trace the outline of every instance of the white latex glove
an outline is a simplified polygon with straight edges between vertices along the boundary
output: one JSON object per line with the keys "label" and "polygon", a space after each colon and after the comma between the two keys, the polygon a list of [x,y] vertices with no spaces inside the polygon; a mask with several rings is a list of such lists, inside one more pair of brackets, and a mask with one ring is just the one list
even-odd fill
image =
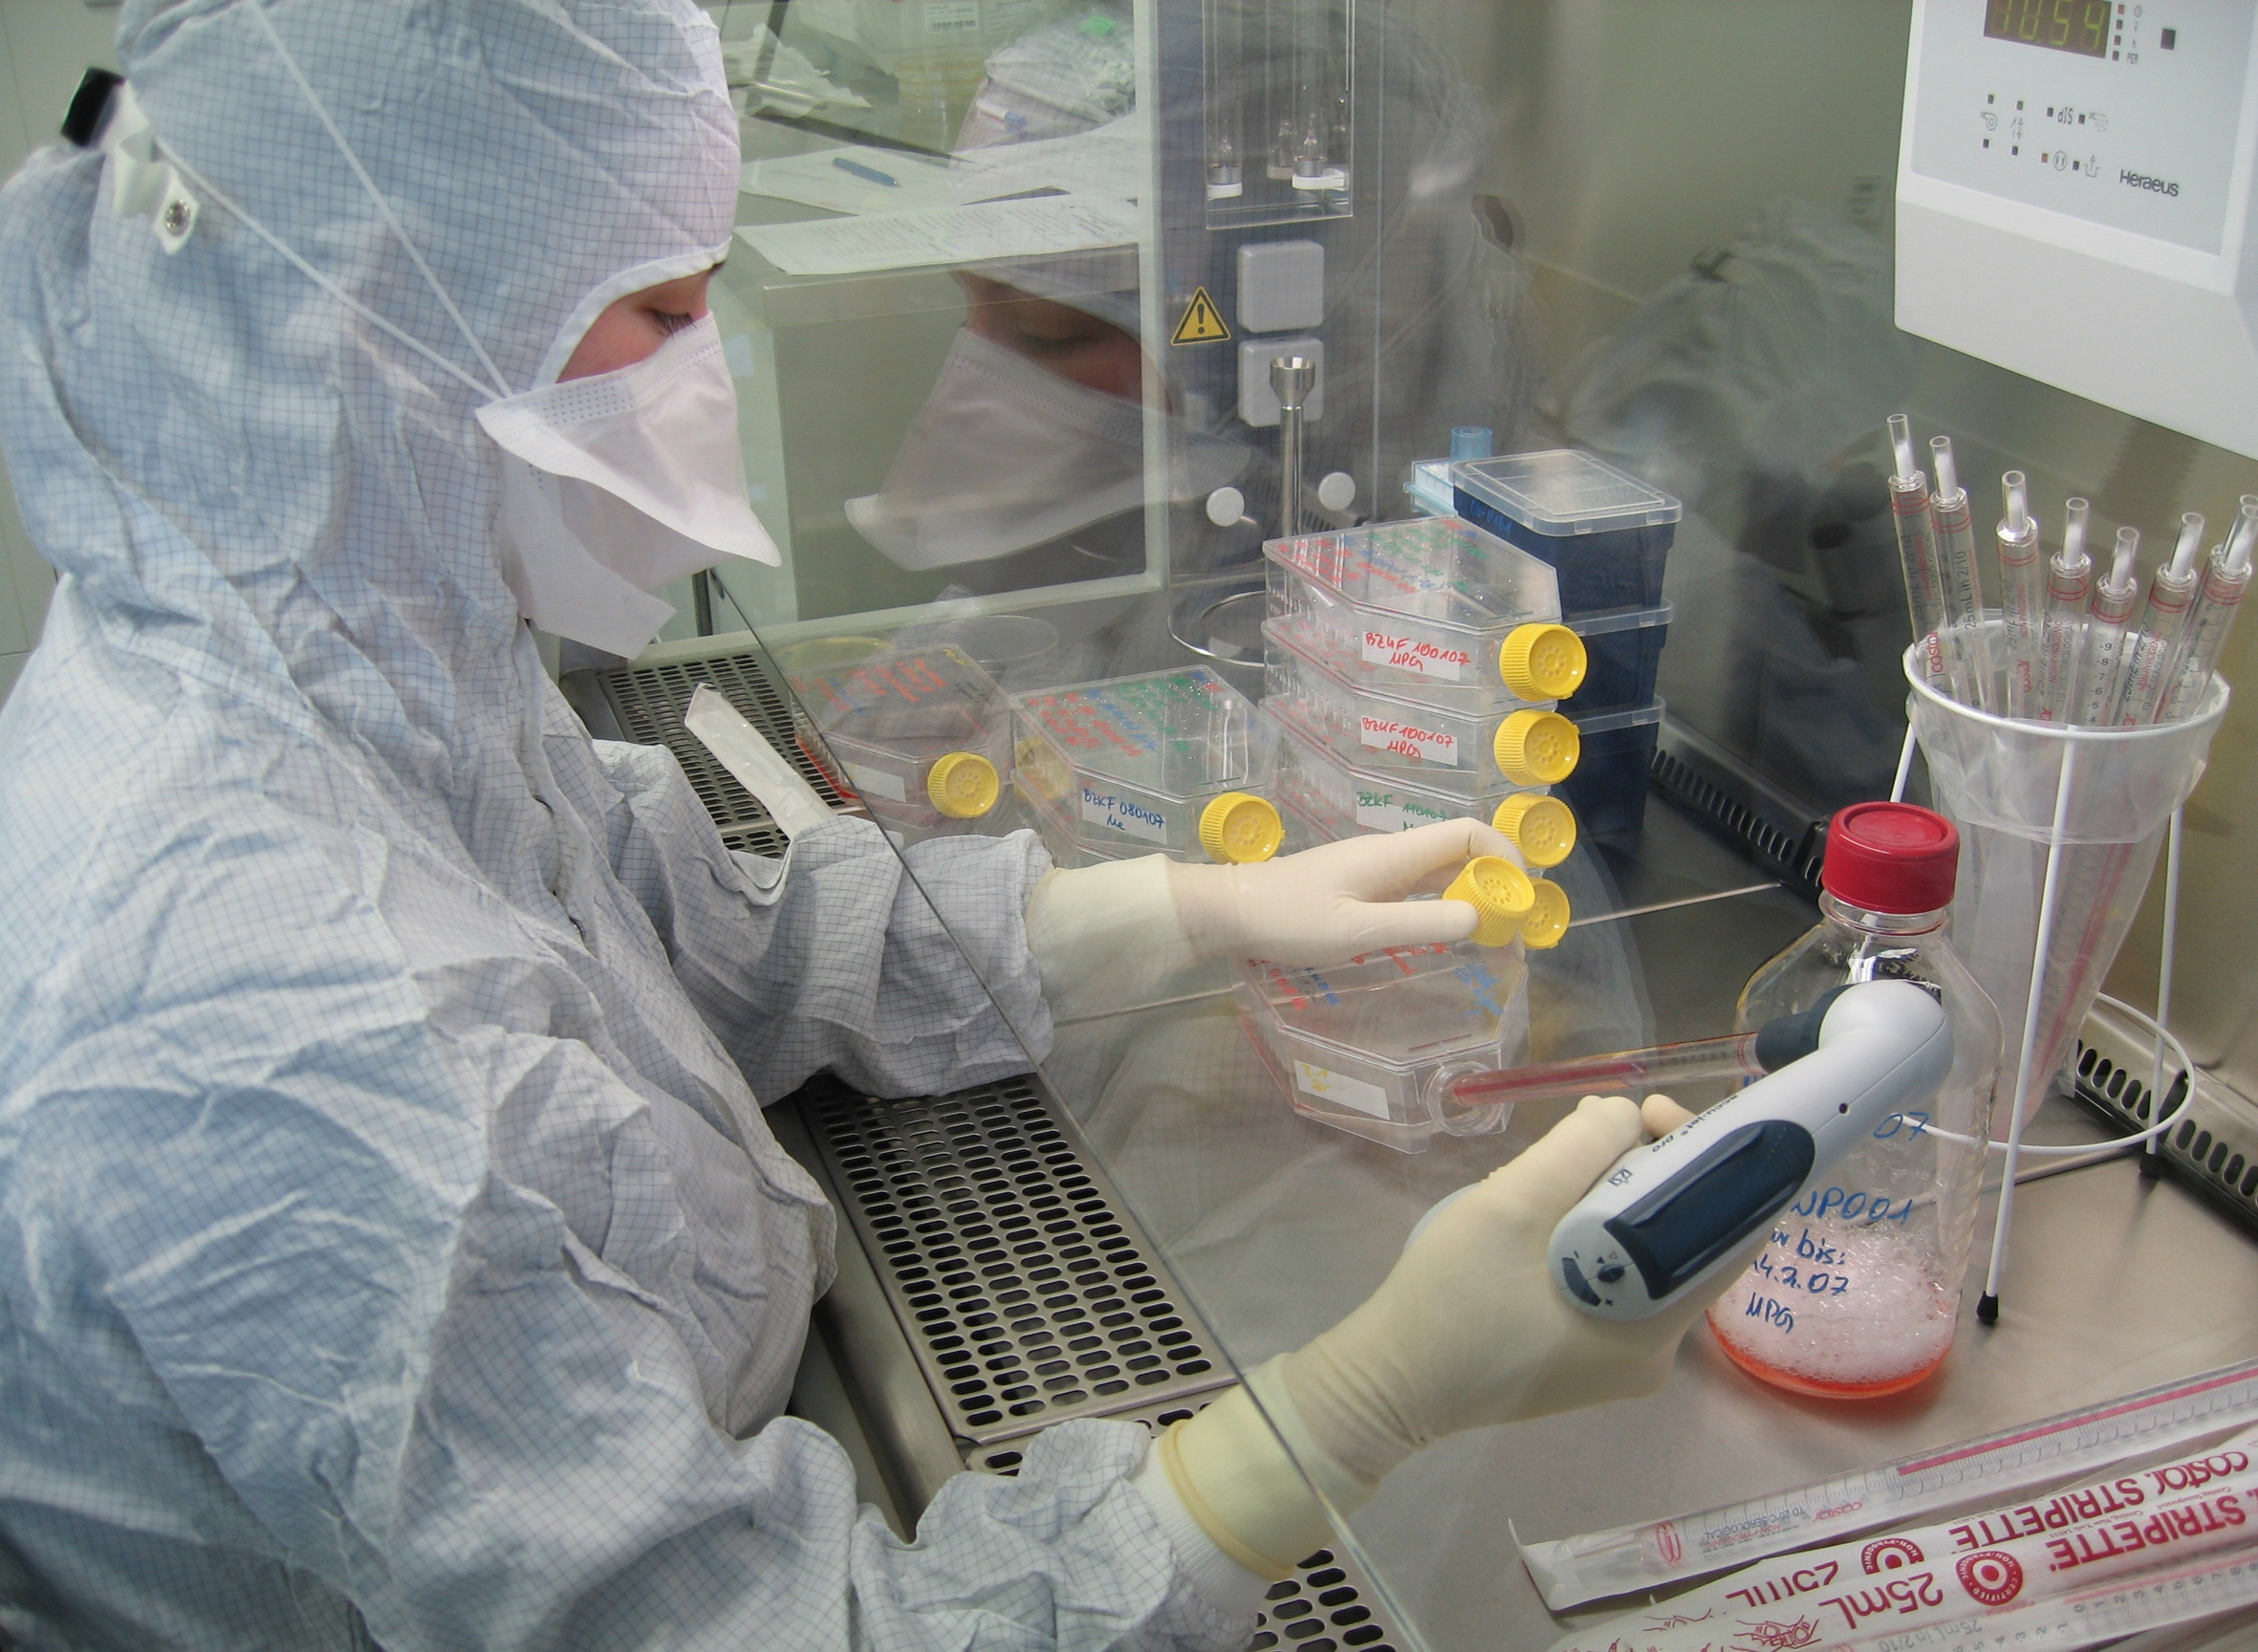
{"label": "white latex glove", "polygon": [[1243,865],[1170,863],[1169,887],[1183,929],[1196,954],[1205,958],[1258,957],[1286,965],[1328,965],[1383,947],[1462,941],[1472,934],[1480,918],[1472,904],[1457,901],[1406,902],[1403,897],[1427,877],[1477,856],[1500,856],[1521,866],[1521,856],[1503,835],[1479,821],[1459,818],[1400,833],[1360,836],[1265,862]]}
{"label": "white latex glove", "polygon": [[1249,1373],[1245,1385],[1165,1435],[1160,1446],[1173,1489],[1216,1545],[1250,1571],[1275,1578],[1329,1539],[1329,1513],[1349,1514],[1409,1452],[1449,1433],[1653,1392],[1664,1381],[1685,1331],[1739,1272],[1734,1262],[1656,1315],[1638,1321],[1605,1321],[1574,1309],[1552,1275],[1546,1251],[1555,1225],[1624,1152],[1691,1117],[1664,1097],[1650,1098],[1643,1110],[1622,1097],[1593,1097],[1536,1143],[1434,1216],[1372,1296],[1329,1332]]}

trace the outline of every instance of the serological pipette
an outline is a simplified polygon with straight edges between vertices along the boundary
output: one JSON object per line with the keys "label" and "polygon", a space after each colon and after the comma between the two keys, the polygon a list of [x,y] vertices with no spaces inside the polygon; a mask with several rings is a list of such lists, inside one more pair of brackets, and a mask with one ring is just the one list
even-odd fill
{"label": "serological pipette", "polygon": [[1467,1075],[1451,1085],[1452,1098],[1461,1107],[1562,1099],[1719,1079],[1753,1078],[1767,1072],[1757,1053],[1758,1031],[1574,1059]]}
{"label": "serological pipette", "polygon": [[1944,654],[1943,591],[1937,576],[1936,554],[1931,529],[1928,487],[1925,473],[1916,467],[1907,415],[1891,415],[1887,422],[1896,471],[1889,481],[1889,496],[1919,665],[1927,684],[1941,693],[1951,693]]}
{"label": "serological pipette", "polygon": [[2197,563],[2204,522],[2202,513],[2185,512],[2173,556],[2154,571],[2139,626],[2128,638],[2114,722],[2120,727],[2143,726],[2155,722],[2180,664],[2187,623],[2200,580]]}
{"label": "serological pipette", "polygon": [[2227,541],[2213,551],[2204,574],[2188,625],[2181,663],[2160,721],[2175,721],[2191,714],[2202,702],[2251,577],[2253,547],[2258,545],[2258,495],[2243,495],[2240,514]]}
{"label": "serological pipette", "polygon": [[2086,726],[2108,726],[2117,703],[2131,624],[2139,602],[2139,589],[2135,574],[2139,537],[2138,530],[2128,526],[2118,529],[2114,560],[2109,574],[2094,587],[2086,626],[2086,638],[2071,722]]}
{"label": "serological pipette", "polygon": [[2084,498],[2073,498],[2066,502],[2064,540],[2060,551],[2047,562],[2046,603],[2041,624],[2035,716],[2042,721],[2067,721],[2081,662],[2085,617],[2090,596],[2092,561],[2083,549],[2090,506]]}
{"label": "serological pipette", "polygon": [[1943,638],[1947,665],[1957,700],[1982,710],[1996,711],[1997,689],[1990,666],[1990,648],[1982,625],[1981,585],[1975,558],[1970,503],[1966,490],[1959,486],[1950,438],[1941,435],[1930,439],[1936,488],[1931,499],[1932,531],[1943,609]]}
{"label": "serological pipette", "polygon": [[2043,579],[2040,568],[2040,531],[2038,522],[2029,514],[2026,478],[2020,470],[2008,470],[2002,476],[2005,514],[1996,530],[2004,635],[2008,656],[2006,680],[2008,715],[2027,719],[2038,717],[2038,666],[2043,608]]}

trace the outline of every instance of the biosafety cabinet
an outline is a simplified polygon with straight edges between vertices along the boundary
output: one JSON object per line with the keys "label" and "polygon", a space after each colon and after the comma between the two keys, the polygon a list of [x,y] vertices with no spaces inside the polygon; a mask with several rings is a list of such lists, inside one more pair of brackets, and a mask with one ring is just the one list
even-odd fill
{"label": "biosafety cabinet", "polygon": [[[2139,527],[2142,577],[2190,510],[2219,537],[2258,480],[2250,428],[2250,186],[2258,141],[2253,0],[796,0],[716,8],[746,141],[738,237],[713,294],[740,391],[748,479],[783,566],[718,569],[644,658],[582,674],[575,691],[594,723],[674,745],[736,846],[779,848],[752,797],[679,731],[681,697],[713,681],[831,797],[903,840],[1031,828],[1064,864],[1157,852],[1217,860],[1502,812],[1563,917],[1463,967],[1506,985],[1477,1040],[1488,1064],[1578,1056],[1727,1031],[1741,983],[1806,928],[1830,817],[1893,790],[1905,748],[1909,620],[1890,517],[1888,416],[1951,440],[1987,551],[2005,470],[2020,470],[2050,550],[2071,497],[2088,499],[2095,541]],[[909,1380],[853,1401],[905,1511],[959,1464],[1009,1471],[1049,1421],[1097,1414],[1163,1424],[1355,1305],[1434,1200],[1518,1152],[1547,1117],[1458,1109],[1274,1036],[1284,1011],[1220,966],[1104,1011],[1068,1007],[1020,1080],[923,1099],[811,1090],[797,1113],[867,1261],[824,1308],[827,1347]],[[2068,1138],[2131,1128],[2184,1085],[2193,1098],[2158,1188],[2122,1161],[2031,1186],[2001,1325],[1965,1336],[1923,1403],[1889,1412],[1788,1407],[1739,1381],[1697,1333],[1662,1397],[1505,1429],[1420,1459],[1271,1599],[1264,1633],[1312,1650],[1551,1644],[1560,1634],[1503,1533],[1555,1537],[1767,1494],[2257,1352],[2241,1303],[2258,1276],[2258,992],[2249,967],[2252,708],[2238,694],[2186,809],[2175,1022],[2194,1067],[2157,1085],[2133,1022],[2096,1011],[2043,1116]],[[980,739],[902,770],[909,805],[944,767],[973,802],[934,829],[858,783],[819,725],[900,685],[893,662],[947,656],[978,688]],[[981,1247],[1036,1184],[1080,1225],[1044,1280]],[[2109,984],[2135,1006],[2155,1001],[2156,891]],[[1136,815],[1115,776],[1189,755],[1200,782]],[[924,1285],[966,1265],[1011,1272],[969,1310]],[[2258,630],[2244,622],[2222,671],[2258,684]]]}

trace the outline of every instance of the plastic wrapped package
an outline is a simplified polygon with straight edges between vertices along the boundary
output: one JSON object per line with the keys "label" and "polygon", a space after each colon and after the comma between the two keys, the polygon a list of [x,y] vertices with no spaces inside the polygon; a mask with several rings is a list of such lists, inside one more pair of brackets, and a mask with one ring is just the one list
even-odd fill
{"label": "plastic wrapped package", "polygon": [[1550,708],[1507,700],[1492,709],[1463,711],[1371,689],[1342,678],[1294,645],[1273,620],[1266,621],[1266,709],[1305,736],[1324,746],[1349,765],[1376,772],[1417,772],[1427,786],[1471,798],[1515,787],[1558,784],[1578,761],[1575,725]]}
{"label": "plastic wrapped package", "polygon": [[1661,603],[1664,568],[1683,507],[1675,498],[1586,453],[1567,448],[1456,463],[1451,467],[1455,506],[1460,515],[1544,559],[1558,571],[1562,612],[1571,619],[1598,610],[1657,607]]}
{"label": "plastic wrapped package", "polygon": [[1422,1152],[1435,1133],[1482,1134],[1503,1128],[1510,1107],[1459,1108],[1445,1095],[1450,1081],[1465,1073],[1517,1061],[1528,1038],[1528,973],[1520,942],[1490,949],[1472,943],[1385,949],[1329,967],[1291,967],[1250,959],[1239,965],[1236,992],[1245,1031],[1298,1113],[1401,1152]]}
{"label": "plastic wrapped package", "polygon": [[1010,767],[1010,717],[997,685],[971,659],[953,647],[874,653],[837,665],[792,672],[788,680],[820,736],[821,746],[806,743],[806,753],[840,790],[858,795],[882,827],[907,840],[981,830],[1000,800]]}
{"label": "plastic wrapped package", "polygon": [[1513,703],[1549,704],[1574,692],[1585,677],[1582,643],[1561,625],[1556,578],[1549,565],[1481,529],[1447,515],[1268,542],[1268,626],[1291,645],[1355,685],[1465,711],[1493,708]]}
{"label": "plastic wrapped package", "polygon": [[1576,617],[1566,623],[1583,641],[1587,662],[1582,685],[1561,701],[1558,708],[1574,719],[1592,713],[1643,706],[1655,700],[1660,662],[1675,614],[1674,605],[1666,601],[1653,608],[1617,610]]}
{"label": "plastic wrapped package", "polygon": [[1030,809],[1062,834],[1098,859],[1162,852],[1181,858],[1259,861],[1278,852],[1286,837],[1285,816],[1263,795],[1270,780],[1277,728],[1247,699],[1206,667],[1188,667],[1012,696],[1014,789]]}
{"label": "plastic wrapped package", "polygon": [[1650,772],[1666,706],[1659,699],[1650,705],[1574,718],[1581,755],[1574,769],[1554,790],[1574,811],[1584,831],[1596,837],[1627,837],[1636,835],[1642,826]]}

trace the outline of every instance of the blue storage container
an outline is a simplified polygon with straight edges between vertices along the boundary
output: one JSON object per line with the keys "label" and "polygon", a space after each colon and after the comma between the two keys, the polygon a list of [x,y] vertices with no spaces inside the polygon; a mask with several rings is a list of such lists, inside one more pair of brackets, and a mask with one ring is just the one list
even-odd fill
{"label": "blue storage container", "polygon": [[1617,610],[1569,619],[1565,622],[1584,640],[1588,662],[1585,679],[1574,694],[1559,704],[1559,709],[1573,718],[1602,711],[1645,706],[1655,698],[1660,656],[1665,644],[1675,607],[1666,601],[1656,608]]}
{"label": "blue storage container", "polygon": [[1576,718],[1582,747],[1575,771],[1552,792],[1569,802],[1584,836],[1596,838],[1636,837],[1642,824],[1650,772],[1665,704],[1659,699],[1641,706]]}
{"label": "blue storage container", "polygon": [[1661,605],[1665,560],[1683,510],[1677,499],[1588,454],[1567,448],[1453,463],[1450,472],[1458,513],[1551,563],[1559,575],[1561,606],[1569,620],[1600,610],[1649,609]]}

